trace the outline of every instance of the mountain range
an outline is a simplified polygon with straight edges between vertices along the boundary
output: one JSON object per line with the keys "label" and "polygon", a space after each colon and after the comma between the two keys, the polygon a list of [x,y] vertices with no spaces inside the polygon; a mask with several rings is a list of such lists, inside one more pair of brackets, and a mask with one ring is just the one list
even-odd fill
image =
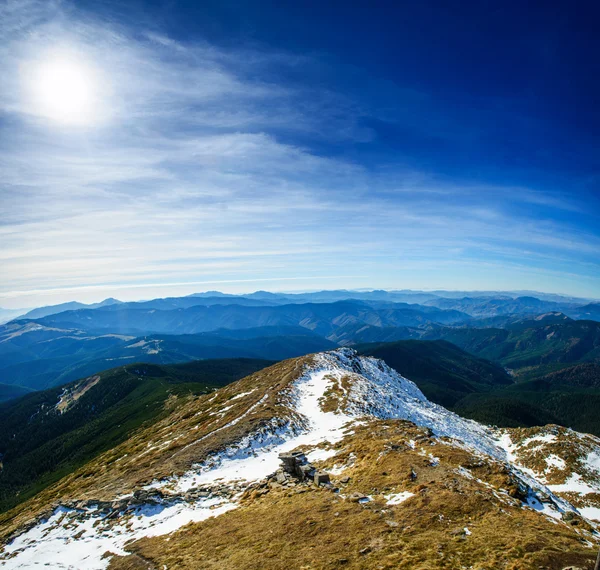
{"label": "mountain range", "polygon": [[463,307],[467,313],[485,311],[506,314],[510,311],[522,314],[528,307],[536,312],[548,312],[554,310],[566,311],[588,306],[592,309],[598,308],[598,300],[528,291],[507,292],[497,291],[454,291],[368,290],[334,290],[302,293],[277,293],[262,291],[246,294],[228,294],[217,291],[197,293],[184,297],[177,297],[125,303],[113,298],[108,298],[98,303],[87,304],[73,301],[52,306],[42,307],[30,310],[0,309],[9,313],[17,312],[24,318],[37,318],[70,310],[91,309],[122,304],[144,308],[183,308],[195,305],[242,304],[273,305],[297,303],[328,303],[347,300],[359,300],[428,305],[444,308],[452,308]]}
{"label": "mountain range", "polygon": [[[459,311],[401,303],[368,302],[359,300],[347,300],[330,303],[301,303],[280,305],[232,304],[193,305],[188,307],[166,308],[157,308],[147,303],[126,304],[96,309],[84,309],[62,312],[33,320],[39,324],[48,327],[73,328],[96,334],[108,331],[118,334],[160,333],[167,334],[193,334],[221,329],[239,329],[269,326],[300,326],[322,336],[329,337],[338,327],[358,323],[376,326],[416,326],[429,322],[448,324],[464,323],[470,320],[470,316]],[[163,306],[162,299],[158,306]]]}
{"label": "mountain range", "polygon": [[[600,526],[600,329],[596,303],[569,298],[493,293],[444,296],[428,292],[325,291],[316,293],[227,295],[216,292],[131,303],[110,299],[92,306],[69,303],[35,310],[0,327],[0,565],[6,569],[38,567],[103,569],[217,568],[396,568],[504,567],[530,569],[592,566]],[[269,534],[256,533],[256,520],[264,521]]]}
{"label": "mountain range", "polygon": [[[467,417],[502,426],[529,426],[551,422],[599,434],[600,423],[593,409],[600,404],[600,323],[591,319],[598,304],[570,298],[493,293],[442,296],[434,293],[391,291],[326,291],[303,294],[279,294],[260,292],[247,295],[228,295],[216,292],[126,304],[112,299],[82,309],[69,304],[46,308],[0,326],[0,401],[17,398],[34,390],[47,389],[99,373],[119,365],[136,362],[167,365],[201,359],[232,358],[279,360],[351,345],[388,359],[382,343],[405,341],[445,341],[463,350],[456,360],[449,345],[413,343],[408,351],[396,344],[395,352],[414,362],[412,368],[397,369],[419,383],[428,397]],[[477,390],[469,390],[469,381],[443,376],[444,385],[435,386],[419,372],[428,369],[418,357],[437,365],[447,360],[460,368],[467,355],[488,363],[479,370],[511,381],[496,383],[492,388],[477,380]],[[559,306],[572,315],[554,310]],[[583,314],[587,320],[572,318]],[[407,298],[420,303],[406,303]]]}

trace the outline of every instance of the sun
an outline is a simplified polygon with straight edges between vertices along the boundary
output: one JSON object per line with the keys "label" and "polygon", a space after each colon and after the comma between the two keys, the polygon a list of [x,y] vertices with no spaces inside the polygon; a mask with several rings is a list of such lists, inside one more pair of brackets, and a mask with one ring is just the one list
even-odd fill
{"label": "sun", "polygon": [[88,63],[72,55],[66,54],[53,54],[26,65],[24,74],[26,86],[28,92],[29,110],[32,114],[43,117],[60,124],[85,126],[94,124],[101,114],[99,93],[100,87],[95,69]]}

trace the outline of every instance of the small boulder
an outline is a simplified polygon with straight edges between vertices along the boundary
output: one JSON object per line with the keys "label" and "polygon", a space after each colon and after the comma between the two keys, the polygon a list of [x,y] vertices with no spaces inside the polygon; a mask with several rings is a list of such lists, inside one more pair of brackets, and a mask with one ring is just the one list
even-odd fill
{"label": "small boulder", "polygon": [[312,465],[308,464],[304,464],[299,466],[299,471],[301,474],[301,479],[311,479],[313,475],[314,471],[314,467]]}
{"label": "small boulder", "polygon": [[366,496],[360,493],[356,492],[354,492],[348,496],[348,500],[351,502],[355,502],[357,503],[367,498]]}
{"label": "small boulder", "polygon": [[326,484],[330,482],[330,479],[329,474],[324,471],[318,470],[314,472],[314,483],[317,485]]}

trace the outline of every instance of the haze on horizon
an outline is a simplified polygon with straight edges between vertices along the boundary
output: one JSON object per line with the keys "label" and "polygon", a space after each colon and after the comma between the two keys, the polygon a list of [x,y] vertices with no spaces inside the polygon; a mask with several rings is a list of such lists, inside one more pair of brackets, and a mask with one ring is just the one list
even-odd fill
{"label": "haze on horizon", "polygon": [[600,10],[594,2],[567,3],[383,2],[375,9],[368,3],[265,1],[184,1],[115,2],[7,0],[0,4],[0,214],[0,308],[22,308],[78,300],[90,303],[111,296],[126,300],[182,295],[212,288],[224,291],[382,288],[386,289],[533,290],[600,299],[600,167],[597,160],[600,38],[595,29]]}

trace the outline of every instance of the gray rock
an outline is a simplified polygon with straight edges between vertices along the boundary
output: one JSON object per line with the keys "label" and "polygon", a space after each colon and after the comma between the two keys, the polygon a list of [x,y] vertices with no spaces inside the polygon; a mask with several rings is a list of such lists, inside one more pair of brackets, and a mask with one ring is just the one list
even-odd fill
{"label": "gray rock", "polygon": [[358,502],[368,497],[360,493],[356,492],[354,492],[347,497],[350,502]]}
{"label": "gray rock", "polygon": [[314,471],[314,469],[312,465],[308,464],[304,464],[299,466],[299,471],[301,475],[300,477],[302,480],[307,479],[311,479],[313,475]]}
{"label": "gray rock", "polygon": [[314,473],[313,479],[315,484],[318,485],[330,483],[330,479],[329,474],[324,471],[318,470],[317,469]]}

